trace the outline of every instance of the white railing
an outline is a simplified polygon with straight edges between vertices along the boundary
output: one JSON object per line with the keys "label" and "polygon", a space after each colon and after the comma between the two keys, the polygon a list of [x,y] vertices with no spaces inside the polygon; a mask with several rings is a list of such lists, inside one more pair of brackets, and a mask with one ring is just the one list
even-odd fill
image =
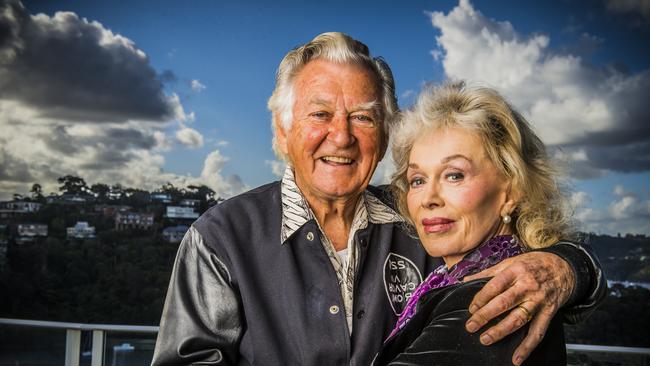
{"label": "white railing", "polygon": [[91,366],[103,366],[104,356],[105,332],[109,331],[127,333],[146,333],[155,334],[159,331],[157,326],[143,326],[100,324],[73,323],[61,322],[13,319],[4,318],[0,318],[0,325],[8,325],[28,327],[66,329],[65,366],[79,366],[79,356],[81,352],[81,331],[92,331],[92,343]]}
{"label": "white railing", "polygon": [[[111,332],[149,334],[155,334],[159,331],[157,326],[143,326],[100,324],[72,323],[65,322],[43,321],[0,318],[0,325],[46,328],[66,329],[65,366],[79,366],[79,356],[81,352],[81,331],[92,331],[92,341],[91,366],[104,366],[105,332]],[[647,360],[650,359],[650,348],[626,347],[591,345],[571,344],[567,344],[567,351],[571,353],[600,354],[630,356],[638,356]],[[648,364],[645,360],[641,362],[644,365]]]}

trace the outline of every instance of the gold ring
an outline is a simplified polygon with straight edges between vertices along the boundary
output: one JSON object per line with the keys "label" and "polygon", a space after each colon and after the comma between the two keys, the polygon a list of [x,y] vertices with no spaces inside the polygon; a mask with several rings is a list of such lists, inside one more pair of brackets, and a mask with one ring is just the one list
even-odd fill
{"label": "gold ring", "polygon": [[516,307],[520,309],[521,309],[525,315],[526,319],[526,322],[530,322],[531,318],[532,320],[532,315],[529,310],[522,305],[521,304]]}

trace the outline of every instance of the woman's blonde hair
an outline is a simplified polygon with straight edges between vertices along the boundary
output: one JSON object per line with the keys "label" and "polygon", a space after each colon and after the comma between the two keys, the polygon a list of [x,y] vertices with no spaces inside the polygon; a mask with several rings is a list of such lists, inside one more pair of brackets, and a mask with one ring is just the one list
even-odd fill
{"label": "woman's blonde hair", "polygon": [[546,247],[569,237],[571,230],[564,197],[558,184],[556,171],[551,164],[544,145],[521,114],[514,110],[498,92],[487,87],[469,86],[464,82],[453,82],[437,87],[432,87],[422,92],[416,104],[402,115],[393,135],[392,154],[397,169],[391,179],[399,211],[412,226],[406,203],[406,197],[409,187],[406,176],[411,149],[418,137],[441,128],[455,127],[473,132],[479,137],[489,158],[501,175],[510,181],[512,191],[518,194],[517,206],[511,216],[514,233],[529,248]]}

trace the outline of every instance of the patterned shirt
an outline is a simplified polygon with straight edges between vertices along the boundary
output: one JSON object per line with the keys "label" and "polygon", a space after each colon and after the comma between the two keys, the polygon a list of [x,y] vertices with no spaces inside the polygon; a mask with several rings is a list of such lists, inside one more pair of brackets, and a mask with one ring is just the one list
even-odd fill
{"label": "patterned shirt", "polygon": [[383,224],[405,221],[402,217],[366,190],[361,196],[356,204],[354,218],[348,235],[347,250],[347,261],[343,264],[332,243],[326,235],[317,220],[307,201],[295,182],[294,173],[292,168],[289,164],[286,169],[281,183],[282,203],[282,218],[281,241],[284,244],[288,238],[310,220],[314,219],[318,223],[320,239],[334,269],[336,273],[344,305],[344,309],[350,335],[352,331],[353,297],[354,285],[354,280],[358,262],[357,254],[358,249],[354,239],[355,233],[359,230],[367,228],[369,222],[375,224]]}

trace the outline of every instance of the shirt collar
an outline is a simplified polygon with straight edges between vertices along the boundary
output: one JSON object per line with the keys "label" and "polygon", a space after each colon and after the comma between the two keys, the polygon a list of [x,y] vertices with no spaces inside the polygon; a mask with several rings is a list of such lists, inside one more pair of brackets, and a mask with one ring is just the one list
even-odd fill
{"label": "shirt collar", "polygon": [[[307,201],[295,182],[294,172],[292,167],[288,164],[285,170],[281,183],[282,215],[281,238],[282,244],[306,223],[315,218],[313,213]],[[376,197],[370,192],[367,189],[362,196],[361,201],[357,206],[353,222],[357,220],[364,220],[366,227],[368,222],[375,224],[383,224],[399,222],[405,221],[399,214]]]}

